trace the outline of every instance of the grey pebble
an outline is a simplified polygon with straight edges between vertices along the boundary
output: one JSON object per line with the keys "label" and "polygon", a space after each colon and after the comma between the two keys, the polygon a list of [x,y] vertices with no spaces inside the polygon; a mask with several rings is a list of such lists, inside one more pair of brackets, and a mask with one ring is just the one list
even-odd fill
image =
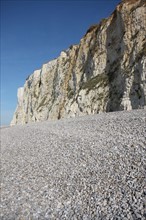
{"label": "grey pebble", "polygon": [[146,110],[134,110],[132,111],[106,113],[69,119],[62,119],[58,121],[47,121],[43,122],[4,128],[1,129],[1,214],[1,220],[24,219],[22,220],[37,219],[42,220],[46,219],[57,220],[70,219],[75,220],[81,219],[86,220],[103,219],[107,220],[134,219],[145,219],[145,169],[145,128]]}

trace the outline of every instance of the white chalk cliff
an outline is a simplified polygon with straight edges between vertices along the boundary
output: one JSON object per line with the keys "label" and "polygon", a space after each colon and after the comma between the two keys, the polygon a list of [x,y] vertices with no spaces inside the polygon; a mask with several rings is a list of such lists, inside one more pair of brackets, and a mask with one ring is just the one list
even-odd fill
{"label": "white chalk cliff", "polygon": [[51,119],[56,119],[72,117],[89,114],[96,114],[102,112],[137,109],[145,107],[146,93],[146,0],[123,0],[116,8],[108,19],[104,19],[97,25],[91,26],[78,45],[72,45],[68,50],[61,52],[59,57],[43,65],[41,69],[36,71],[27,78],[23,88],[18,88],[18,104],[12,120],[11,125],[19,124],[23,124],[35,121],[41,121]]}

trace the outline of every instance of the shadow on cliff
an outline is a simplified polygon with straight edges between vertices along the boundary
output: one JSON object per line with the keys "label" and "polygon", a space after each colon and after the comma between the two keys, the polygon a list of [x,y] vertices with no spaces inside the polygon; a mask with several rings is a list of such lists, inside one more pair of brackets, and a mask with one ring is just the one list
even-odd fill
{"label": "shadow on cliff", "polygon": [[107,60],[105,72],[107,74],[109,85],[109,95],[107,104],[106,109],[107,112],[116,111],[122,110],[121,105],[122,98],[124,94],[125,86],[125,75],[121,67],[121,60],[123,59],[124,51],[124,44],[123,37],[125,32],[124,31],[124,26],[122,18],[120,13],[116,9],[113,14],[113,17],[111,22],[107,29],[107,33],[106,31],[107,37],[106,45],[107,53]]}
{"label": "shadow on cliff", "polygon": [[[94,56],[97,52],[98,54],[98,49],[99,45],[97,40],[96,40],[99,36],[101,31],[100,28],[104,23],[106,19],[102,19],[100,23],[99,24],[93,25],[89,28],[84,36],[85,44],[89,44],[88,45],[87,50],[87,58],[83,57],[83,61],[82,66],[83,66],[82,71],[83,72],[81,77],[80,86],[81,88],[84,82],[85,83],[89,81],[93,76],[93,70],[95,69],[95,65],[93,59]],[[86,36],[88,35],[89,32],[91,34],[90,39],[88,42],[89,43],[85,42],[87,41],[86,38],[88,39],[90,37]]]}
{"label": "shadow on cliff", "polygon": [[[132,84],[130,88],[129,94],[126,95],[126,98],[130,101],[132,109],[144,108],[145,103],[145,94],[144,89],[145,83],[143,73],[143,69],[142,58],[146,53],[146,49],[145,37],[144,40],[142,49],[138,54],[134,55],[133,51],[137,51],[135,48],[137,43],[134,39],[134,37],[128,41],[133,40],[133,48],[131,48],[131,53],[128,58],[130,63],[127,66],[124,61],[122,63],[124,54],[129,53],[124,42],[125,26],[121,14],[118,10],[115,10],[113,14],[112,20],[110,24],[107,29],[107,40],[106,44],[107,52],[107,61],[105,70],[108,77],[109,87],[109,97],[106,109],[106,111],[116,111],[123,110],[124,106],[121,105],[122,97],[123,99],[124,92],[128,92],[126,86],[127,88],[126,82],[127,78],[132,80]],[[137,39],[136,37],[138,33],[136,31],[135,35],[135,39]],[[131,70],[134,69],[134,71]]]}
{"label": "shadow on cliff", "polygon": [[137,56],[136,61],[135,59],[136,64],[134,68],[134,77],[132,86],[130,92],[130,99],[132,107],[132,109],[135,109],[144,108],[144,107],[146,104],[144,88],[146,81],[142,79],[143,66],[141,62],[142,57]]}

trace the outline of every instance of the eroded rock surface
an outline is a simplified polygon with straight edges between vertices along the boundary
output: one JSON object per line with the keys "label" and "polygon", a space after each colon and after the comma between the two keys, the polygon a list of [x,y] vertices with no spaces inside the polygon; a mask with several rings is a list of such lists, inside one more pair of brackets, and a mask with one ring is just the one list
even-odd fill
{"label": "eroded rock surface", "polygon": [[118,5],[113,13],[108,19],[104,19],[97,25],[91,26],[78,45],[73,45],[67,50],[62,52],[58,58],[43,65],[41,69],[36,71],[26,80],[23,90],[23,98],[21,93],[18,99],[18,105],[11,124],[24,124],[33,121],[41,121],[49,119],[56,119],[72,117],[89,114],[94,114],[104,112],[144,108],[146,96],[146,37],[146,0],[125,0]]}

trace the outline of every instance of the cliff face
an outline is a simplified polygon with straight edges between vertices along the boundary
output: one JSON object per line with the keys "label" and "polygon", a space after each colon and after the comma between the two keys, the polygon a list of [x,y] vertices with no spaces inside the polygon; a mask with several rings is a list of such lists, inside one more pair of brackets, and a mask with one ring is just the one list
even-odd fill
{"label": "cliff face", "polygon": [[145,0],[126,0],[121,2],[112,14],[108,19],[104,19],[97,25],[91,26],[78,45],[73,45],[67,50],[62,52],[58,58],[43,65],[41,69],[34,72],[26,81],[23,88],[18,89],[18,104],[12,120],[11,125],[16,124],[23,124],[34,121],[40,121],[50,119],[57,119],[89,114],[94,114],[102,112],[111,111],[128,110],[140,108],[144,108],[146,96],[146,37],[146,4]]}

